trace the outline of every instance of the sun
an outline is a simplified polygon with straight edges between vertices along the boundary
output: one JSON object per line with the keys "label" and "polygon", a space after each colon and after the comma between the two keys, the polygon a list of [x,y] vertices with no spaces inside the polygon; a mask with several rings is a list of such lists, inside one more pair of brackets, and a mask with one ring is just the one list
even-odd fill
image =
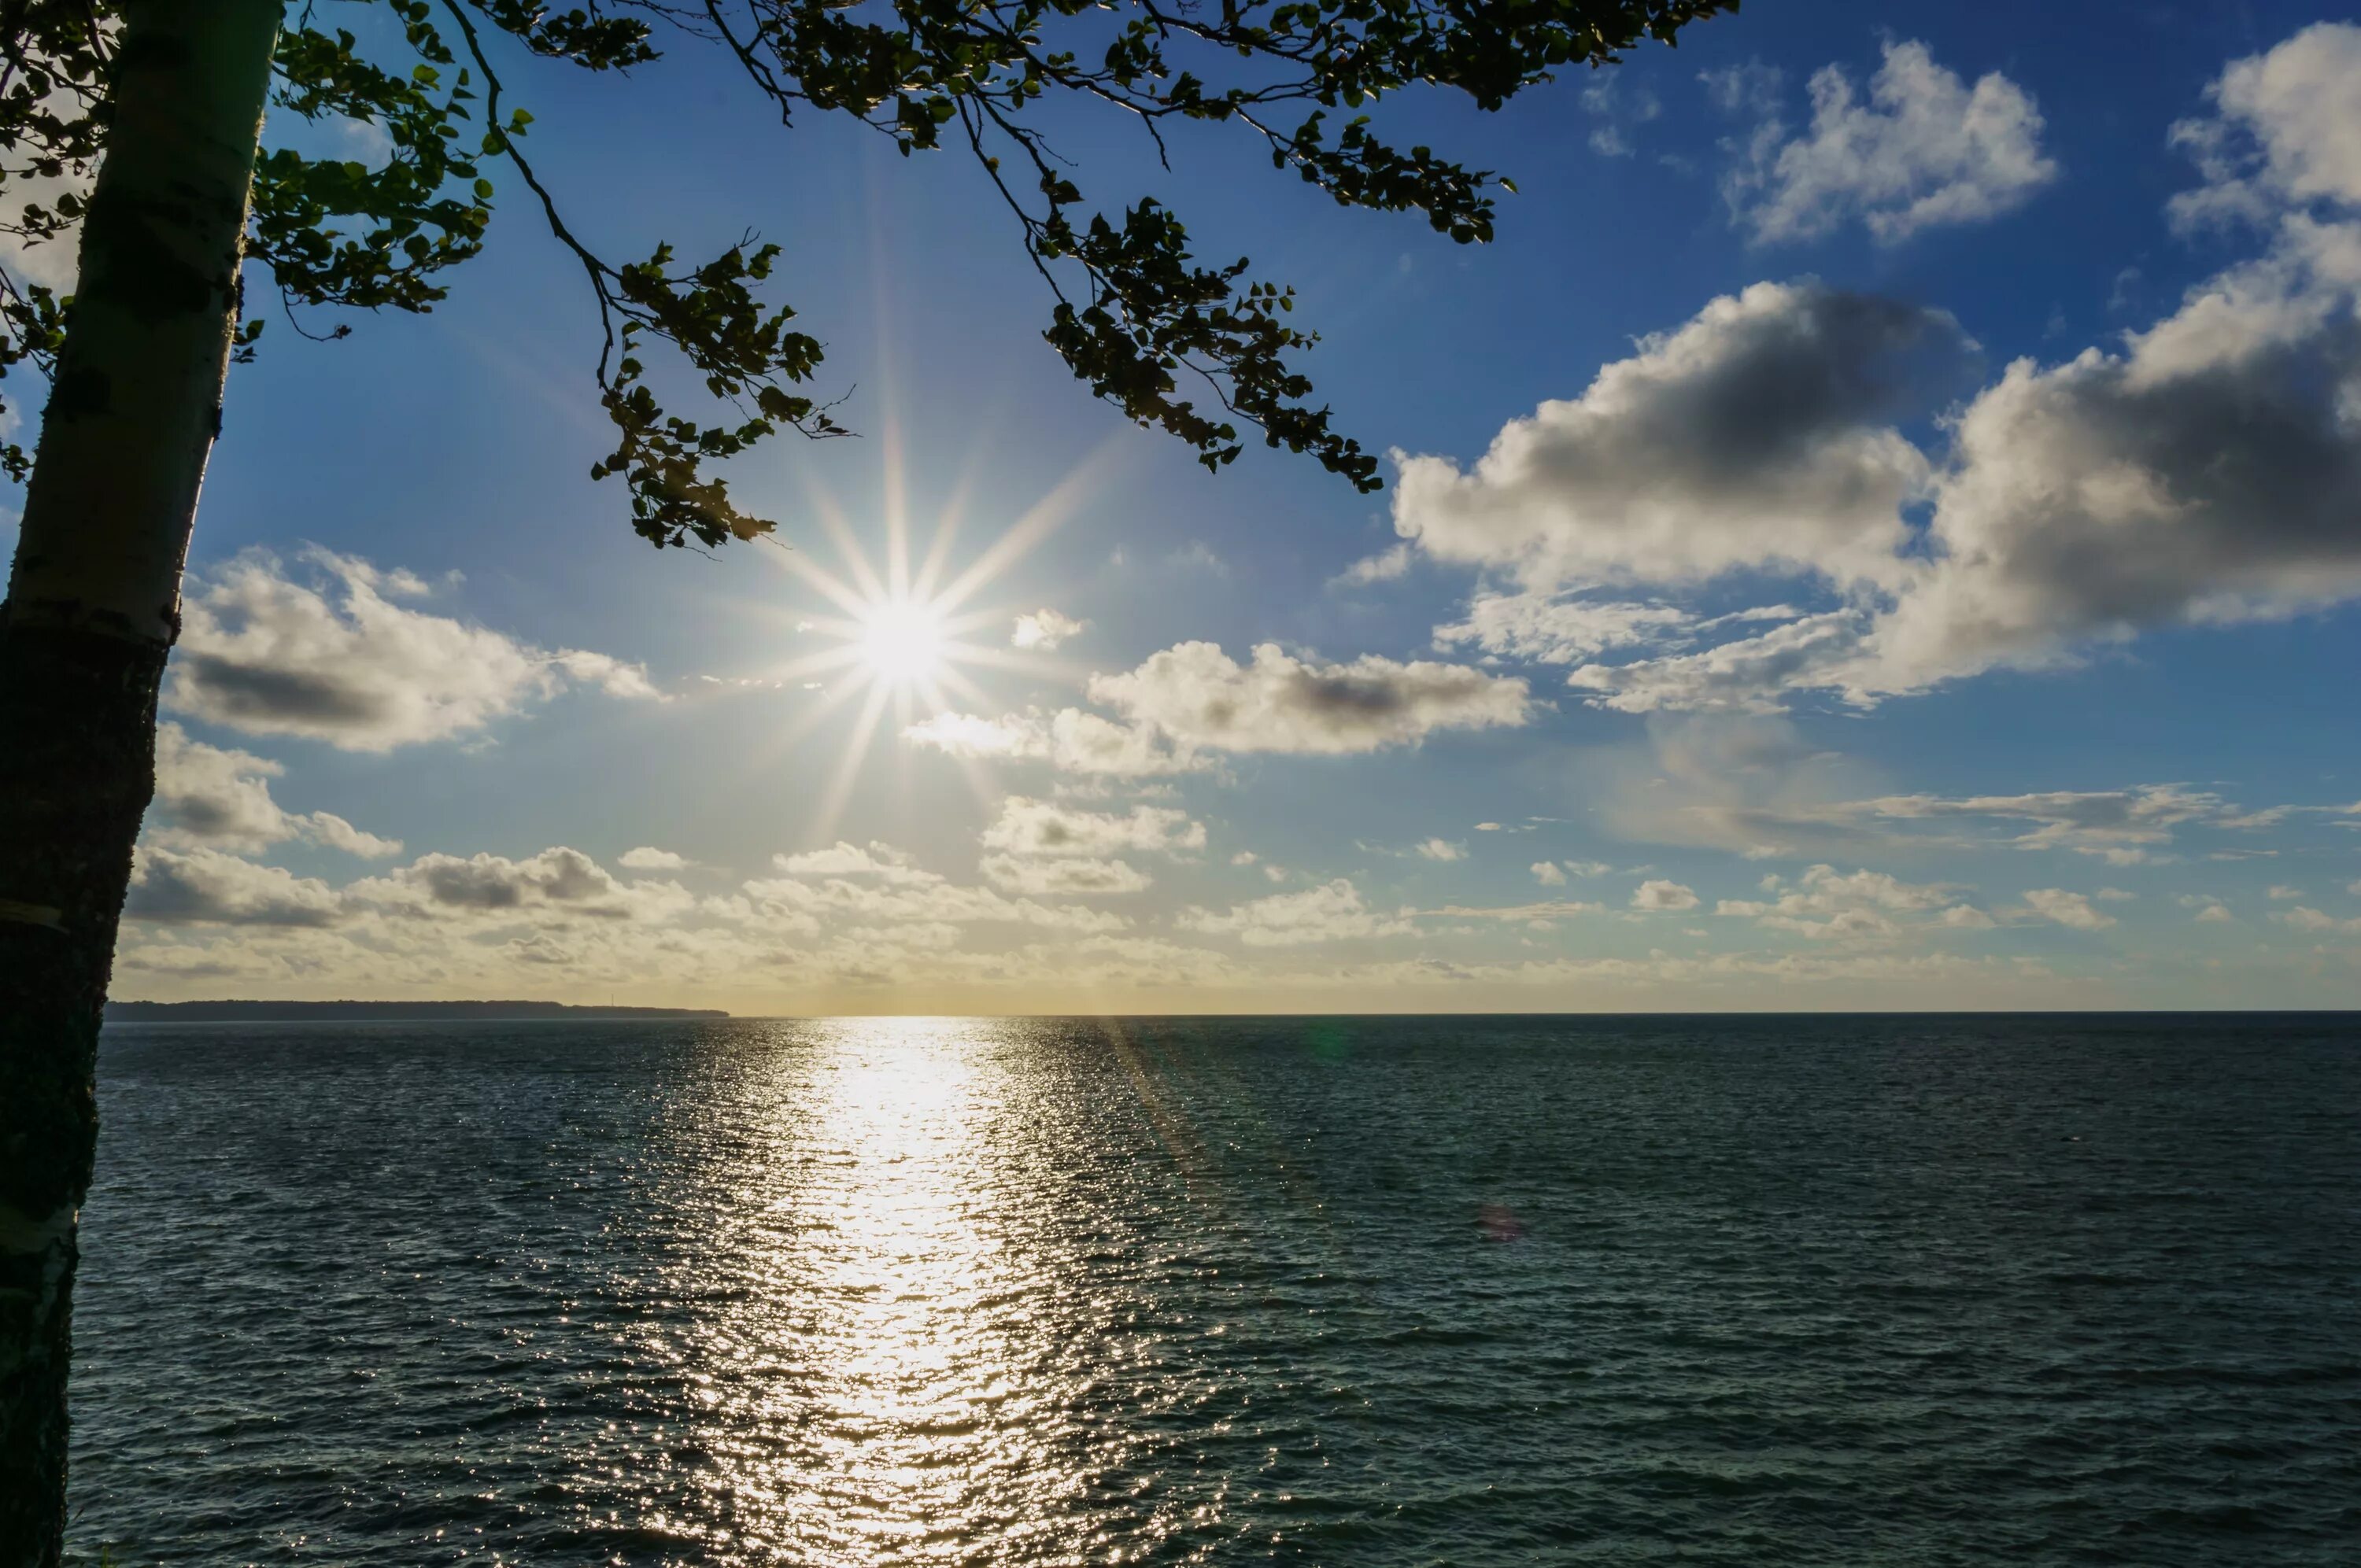
{"label": "sun", "polygon": [[943,671],[949,632],[941,611],[932,605],[906,598],[880,600],[864,606],[859,618],[860,630],[856,645],[860,660],[877,682],[898,687],[928,685]]}
{"label": "sun", "polygon": [[[1009,520],[955,570],[952,552],[976,482],[974,467],[952,483],[924,550],[913,550],[899,434],[889,411],[879,448],[884,459],[884,506],[868,527],[815,482],[805,516],[836,547],[838,568],[823,564],[810,549],[774,541],[762,558],[781,567],[826,606],[772,601],[761,609],[799,645],[759,675],[710,678],[719,696],[733,688],[761,687],[801,694],[796,712],[749,755],[752,767],[801,746],[833,713],[852,709],[835,764],[812,796],[812,835],[827,837],[862,777],[873,738],[962,707],[982,708],[996,701],[974,675],[994,670],[1030,682],[1080,683],[1089,672],[1049,651],[1016,639],[1018,620],[1040,609],[1040,599],[1005,600],[986,591],[1107,482],[1124,449],[1115,437],[1104,442],[1046,494]],[[960,765],[981,798],[994,787],[982,763],[964,758]],[[883,543],[882,558],[873,556],[870,543]]]}

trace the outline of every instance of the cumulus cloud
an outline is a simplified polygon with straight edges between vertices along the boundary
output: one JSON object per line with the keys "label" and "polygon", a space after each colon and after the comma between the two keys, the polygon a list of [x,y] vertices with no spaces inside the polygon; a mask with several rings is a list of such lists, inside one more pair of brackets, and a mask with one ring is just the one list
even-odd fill
{"label": "cumulus cloud", "polygon": [[1546,923],[1569,916],[1604,913],[1605,905],[1593,902],[1552,900],[1518,905],[1482,907],[1450,905],[1419,912],[1429,918],[1495,921],[1523,924]]}
{"label": "cumulus cloud", "polygon": [[611,917],[630,913],[625,886],[585,853],[559,845],[521,861],[485,852],[464,858],[444,853],[429,853],[382,878],[356,885],[350,895],[368,901],[420,910],[446,909],[470,912],[501,912],[561,906],[577,914]]}
{"label": "cumulus cloud", "polygon": [[298,576],[269,554],[249,551],[192,585],[184,605],[184,628],[162,699],[167,708],[249,733],[302,736],[350,751],[373,751],[469,734],[573,683],[596,686],[613,696],[646,698],[656,695],[642,668],[587,650],[544,651],[493,630],[394,601],[423,597],[428,587],[413,575],[319,550],[302,557],[311,571]]}
{"label": "cumulus cloud", "polygon": [[[1504,427],[1472,470],[1438,456],[1402,457],[1393,507],[1397,532],[1439,559],[1511,571],[1535,593],[1581,582],[1695,582],[1740,568],[1785,567],[1851,579],[1894,581],[1906,532],[1898,509],[1927,492],[1932,466],[1894,424],[1961,381],[1975,348],[1948,313],[1806,282],[1759,284],[1714,301],[1680,329],[1642,339],[1637,355],[1604,367],[1579,399],[1551,402]],[[1616,626],[1615,611],[1477,601],[1465,633],[1565,641],[1559,628],[1578,620],[1591,638]]]}
{"label": "cumulus cloud", "polygon": [[1465,844],[1438,838],[1425,839],[1414,847],[1414,852],[1420,857],[1431,861],[1446,862],[1465,861],[1468,853]]}
{"label": "cumulus cloud", "polygon": [[129,919],[170,924],[216,924],[296,927],[323,927],[338,919],[343,905],[338,892],[321,880],[297,877],[283,869],[263,865],[201,846],[182,852],[149,844],[137,850],[124,916]]}
{"label": "cumulus cloud", "polygon": [[1089,628],[1090,622],[1068,616],[1053,609],[1045,608],[1016,617],[1011,635],[1011,645],[1018,649],[1049,652]]}
{"label": "cumulus cloud", "polygon": [[1652,879],[1643,882],[1634,892],[1630,902],[1631,909],[1646,912],[1682,912],[1697,908],[1700,900],[1692,889],[1678,883],[1664,879]]}
{"label": "cumulus cloud", "polygon": [[2361,933],[2361,917],[2337,918],[2312,906],[2299,905],[2293,908],[2274,913],[2274,919],[2294,929],[2311,933]]}
{"label": "cumulus cloud", "polygon": [[[1925,43],[1899,41],[1887,44],[1864,104],[1846,72],[1833,64],[1815,73],[1808,83],[1813,114],[1808,130],[1791,138],[1775,115],[1756,127],[1723,182],[1732,217],[1758,244],[1817,238],[1857,216],[1879,243],[1894,244],[1927,228],[1986,220],[2012,210],[2057,177],[2059,166],[2040,148],[2043,119],[2030,93],[1996,71],[1968,86],[1958,74],[1936,63]],[[1734,82],[1726,100],[1737,107],[1741,87]]]}
{"label": "cumulus cloud", "polygon": [[1376,583],[1399,579],[1406,575],[1413,558],[1407,542],[1397,543],[1378,554],[1355,562],[1332,580],[1333,585],[1346,587],[1366,587]]}
{"label": "cumulus cloud", "polygon": [[865,848],[841,840],[824,850],[774,856],[774,865],[781,872],[795,877],[848,877],[874,879],[888,884],[920,885],[944,882],[940,875],[919,867],[908,853],[880,841],[873,841]]}
{"label": "cumulus cloud", "polygon": [[[2361,27],[2319,27],[2225,71],[2213,92],[2217,114],[2175,133],[2199,154],[2204,184],[2180,211],[2233,215],[2261,229],[2262,252],[2195,287],[2162,320],[2056,365],[2021,358],[1957,409],[1911,388],[1867,413],[1839,400],[1828,418],[1799,406],[1763,422],[1783,434],[1752,455],[1707,425],[1692,448],[1679,422],[1645,466],[1668,475],[1650,529],[1598,524],[1595,471],[1579,461],[1555,469],[1520,454],[1565,446],[1536,433],[1578,431],[1609,386],[1631,376],[1660,382],[1652,350],[1609,368],[1582,400],[1511,425],[1470,475],[1427,458],[1406,466],[1396,525],[1433,553],[1520,574],[1530,590],[1606,583],[1690,584],[1737,568],[1794,579],[1822,597],[1813,614],[1696,647],[1694,626],[1619,663],[1600,656],[1572,670],[1568,684],[1596,705],[1631,711],[1770,711],[1814,691],[1864,707],[1994,670],[2058,667],[2152,629],[2281,619],[2361,598],[2361,195],[2345,126],[2361,94]],[[1717,345],[1806,319],[1810,291],[1762,285],[1712,307],[1666,341]],[[1876,334],[1801,334],[1833,386],[1855,385],[1844,366],[1889,355]],[[1947,447],[1938,457],[1917,451],[1892,422],[1937,413]],[[1831,472],[1870,475],[1850,509],[1814,497]],[[1494,652],[1538,661],[1554,651],[1531,637],[1498,636]],[[1703,493],[1685,475],[1693,466],[1716,479]]]}
{"label": "cumulus cloud", "polygon": [[1528,718],[1530,688],[1525,681],[1455,664],[1367,655],[1348,663],[1323,663],[1263,643],[1243,666],[1213,643],[1197,641],[1164,649],[1128,673],[1093,675],[1086,689],[1092,701],[1120,715],[1118,718],[1071,707],[1050,712],[1036,708],[996,718],[949,712],[904,729],[903,739],[965,759],[1045,761],[1061,772],[1135,778],[1212,770],[1215,752],[1356,753],[1418,742],[1437,730],[1522,725]]}
{"label": "cumulus cloud", "polygon": [[1317,663],[1267,642],[1253,649],[1250,664],[1240,665],[1212,642],[1193,641],[1160,652],[1126,674],[1093,676],[1088,689],[1092,699],[1170,738],[1177,747],[1245,752],[1346,754],[1417,743],[1436,730],[1521,726],[1531,706],[1527,683],[1458,665],[1420,661],[1404,663],[1369,654],[1345,663]]}
{"label": "cumulus cloud", "polygon": [[1860,616],[1848,610],[1806,616],[1768,631],[1696,652],[1645,659],[1620,665],[1587,663],[1569,674],[1567,685],[1588,695],[1597,706],[1631,713],[1702,710],[1757,714],[1773,713],[1784,707],[1791,688],[1823,685],[1834,667],[1858,652],[1861,636]]}
{"label": "cumulus cloud", "polygon": [[1137,805],[1126,815],[1082,810],[1055,802],[1012,795],[1003,802],[999,816],[983,833],[982,844],[987,850],[1027,857],[1097,856],[1126,852],[1148,852],[1172,855],[1203,849],[1207,836],[1203,825],[1179,809]]}
{"label": "cumulus cloud", "polygon": [[1446,650],[1471,643],[1489,653],[1544,663],[1569,663],[1617,647],[1653,644],[1677,631],[1697,619],[1688,612],[1669,605],[1609,601],[1527,592],[1520,593],[1480,593],[1471,599],[1463,620],[1433,629],[1434,645]]}
{"label": "cumulus cloud", "polygon": [[1118,860],[1085,856],[1040,859],[997,853],[983,857],[979,868],[986,879],[1005,891],[1037,895],[1084,895],[1129,894],[1142,891],[1152,884],[1152,877],[1127,862]]}
{"label": "cumulus cloud", "polygon": [[1211,762],[1181,750],[1144,727],[1116,723],[1098,715],[1071,707],[1049,714],[1037,708],[994,718],[961,713],[944,713],[905,728],[903,739],[960,759],[1046,762],[1060,772],[1112,777],[1140,778],[1203,771]]}
{"label": "cumulus cloud", "polygon": [[1794,883],[1776,874],[1763,878],[1763,889],[1770,897],[1760,900],[1720,900],[1716,915],[1751,918],[1764,927],[1819,939],[1891,938],[1909,926],[1966,930],[1988,928],[1995,923],[1985,912],[1958,899],[1958,889],[1946,883],[1912,884],[1883,872],[1861,869],[1845,874],[1826,864],[1812,865]]}
{"label": "cumulus cloud", "polygon": [[664,700],[661,695],[649,679],[643,666],[622,661],[607,654],[581,650],[568,650],[548,655],[550,665],[577,684],[598,686],[606,696],[625,699]]}
{"label": "cumulus cloud", "polygon": [[983,832],[981,843],[987,852],[980,867],[987,880],[1006,890],[1035,894],[1128,894],[1147,889],[1153,879],[1118,856],[1127,852],[1175,856],[1202,849],[1207,839],[1203,826],[1178,809],[1135,805],[1127,814],[1090,811],[1051,801],[1013,795],[1003,802],[999,817]]}
{"label": "cumulus cloud", "polygon": [[1180,928],[1209,934],[1234,936],[1249,947],[1285,947],[1337,940],[1401,935],[1415,929],[1406,911],[1390,916],[1368,907],[1352,881],[1340,878],[1297,893],[1275,894],[1239,905],[1222,914],[1195,906],[1182,911],[1174,921]]}
{"label": "cumulus cloud", "polygon": [[431,852],[401,868],[339,886],[203,847],[182,852],[150,843],[138,851],[126,917],[146,922],[273,927],[337,927],[386,943],[429,922],[480,930],[523,923],[562,931],[578,917],[599,923],[662,922],[688,910],[696,902],[675,883],[620,882],[582,852],[559,845],[521,861],[482,852],[468,858]]}
{"label": "cumulus cloud", "polygon": [[2230,923],[2234,917],[2228,907],[2219,897],[2210,894],[2180,894],[2174,901],[2181,907],[2191,911],[2193,919],[2201,923]]}
{"label": "cumulus cloud", "polygon": [[2073,929],[2093,931],[2115,926],[2116,919],[2094,908],[2089,897],[2081,894],[2055,888],[2027,890],[2024,895],[2026,905],[2034,914]]}
{"label": "cumulus cloud", "polygon": [[618,862],[627,869],[649,871],[678,870],[686,868],[692,863],[677,853],[649,846],[642,846],[627,850],[618,857]]}
{"label": "cumulus cloud", "polygon": [[884,932],[996,923],[1078,931],[1115,931],[1130,924],[1121,916],[1081,906],[1043,905],[1030,898],[1011,899],[990,888],[963,886],[915,866],[907,855],[884,844],[872,844],[866,851],[841,842],[829,850],[775,859],[785,877],[748,881],[742,890],[753,904],[789,924],[818,929],[822,924],[861,923]]}
{"label": "cumulus cloud", "polygon": [[219,748],[190,738],[181,725],[168,720],[157,727],[156,794],[147,818],[147,839],[152,843],[181,849],[206,847],[234,853],[251,853],[290,839],[303,839],[365,858],[387,858],[401,852],[401,842],[363,831],[332,812],[292,814],[280,807],[271,795],[269,780],[284,775],[281,764],[236,749]]}
{"label": "cumulus cloud", "polygon": [[2233,62],[2207,90],[2217,113],[2178,122],[2170,139],[2192,156],[2206,180],[2200,189],[2175,197],[2169,210],[2184,227],[2229,219],[2265,222],[2288,204],[2323,201],[2361,204],[2361,104],[2352,87],[2361,77],[2361,26],[2325,22],[2307,27],[2266,54]]}
{"label": "cumulus cloud", "polygon": [[1566,884],[1567,878],[1564,871],[1554,862],[1543,861],[1533,862],[1530,869],[1536,882],[1545,886],[1562,886]]}

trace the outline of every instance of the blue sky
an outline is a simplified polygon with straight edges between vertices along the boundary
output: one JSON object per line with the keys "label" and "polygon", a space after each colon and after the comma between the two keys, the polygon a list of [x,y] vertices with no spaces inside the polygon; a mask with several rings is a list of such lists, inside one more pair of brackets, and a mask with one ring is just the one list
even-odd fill
{"label": "blue sky", "polygon": [[[1057,128],[1108,201],[1151,190],[1181,212],[1206,255],[1251,254],[1324,338],[1307,363],[1342,426],[1391,457],[1376,497],[1258,447],[1218,477],[1090,399],[1038,338],[1047,306],[995,197],[950,153],[902,160],[876,136],[814,116],[786,135],[694,46],[628,85],[516,68],[544,173],[599,245],[713,249],[750,227],[785,247],[775,290],[829,347],[820,383],[858,440],[774,444],[731,476],[785,545],[657,555],[629,533],[621,494],[586,478],[601,448],[588,297],[516,204],[433,318],[361,320],[346,343],[305,345],[275,321],[258,364],[236,369],[192,557],[190,637],[166,690],[166,759],[116,972],[120,996],[523,995],[817,1011],[2352,1005],[2361,999],[2361,762],[2348,673],[2361,664],[2361,31],[2311,5],[1787,5],[1754,7],[1485,115],[1417,94],[1387,107],[1392,130],[1515,176],[1494,246],[1456,248],[1410,219],[1340,210],[1218,135],[1184,139],[1168,175],[1115,124],[1067,114]],[[895,527],[922,563],[953,515],[940,575],[946,657],[863,642],[860,558],[890,587]]]}

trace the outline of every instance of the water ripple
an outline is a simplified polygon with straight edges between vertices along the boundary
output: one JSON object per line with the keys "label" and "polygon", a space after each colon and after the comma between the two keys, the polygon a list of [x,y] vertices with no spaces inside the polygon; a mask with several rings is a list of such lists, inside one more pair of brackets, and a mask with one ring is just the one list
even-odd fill
{"label": "water ripple", "polygon": [[104,1047],[104,1138],[77,1319],[74,1541],[125,1563],[639,1564],[1529,1563],[2343,1564],[2361,1527],[2361,1043],[2348,1020],[1911,1020],[1223,1022],[894,1021],[117,1028]]}

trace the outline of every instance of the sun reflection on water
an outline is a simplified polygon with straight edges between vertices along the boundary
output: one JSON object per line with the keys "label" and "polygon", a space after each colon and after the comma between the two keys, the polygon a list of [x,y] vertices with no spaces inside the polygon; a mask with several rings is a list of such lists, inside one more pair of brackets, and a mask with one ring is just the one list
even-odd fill
{"label": "sun reflection on water", "polygon": [[[993,1025],[976,1020],[866,1019],[803,1025],[800,1042],[747,1075],[729,1128],[708,1129],[732,1151],[708,1198],[729,1232],[704,1258],[703,1293],[722,1305],[685,1356],[702,1401],[695,1446],[708,1457],[708,1547],[745,1560],[830,1563],[1125,1561],[1151,1551],[1169,1530],[1141,1527],[1137,1431],[1104,1418],[1107,1379],[1121,1373],[1125,1343],[1073,1319],[1076,1285],[1046,1237],[1066,1234],[1070,1216],[1032,1212],[1056,1201],[1031,1157],[1039,1129],[994,1049]],[[1109,1502],[1131,1493],[1119,1538],[1105,1538]],[[1201,1497],[1187,1524],[1213,1523]]]}

